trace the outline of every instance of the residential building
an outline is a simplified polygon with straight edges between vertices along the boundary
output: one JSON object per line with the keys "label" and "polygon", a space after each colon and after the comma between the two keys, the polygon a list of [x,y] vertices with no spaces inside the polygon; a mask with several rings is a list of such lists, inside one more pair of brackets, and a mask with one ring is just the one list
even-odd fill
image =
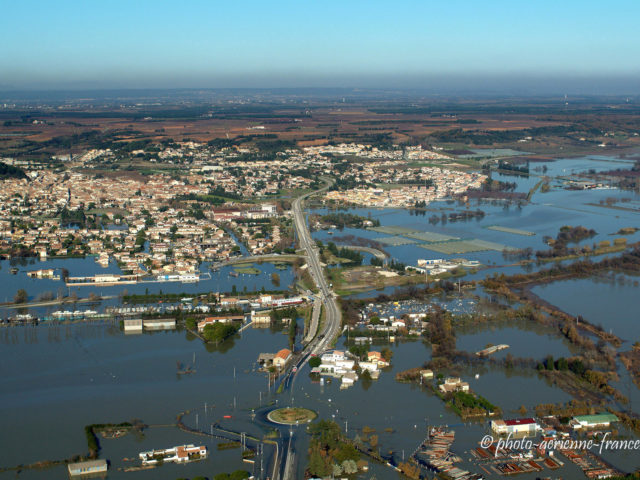
{"label": "residential building", "polygon": [[469,384],[466,382],[462,382],[460,378],[456,377],[447,377],[443,384],[439,385],[439,388],[442,393],[450,393],[458,391],[469,392]]}
{"label": "residential building", "polygon": [[273,364],[276,368],[280,369],[284,369],[289,361],[291,360],[292,354],[291,350],[287,349],[282,349],[277,352],[273,359]]}

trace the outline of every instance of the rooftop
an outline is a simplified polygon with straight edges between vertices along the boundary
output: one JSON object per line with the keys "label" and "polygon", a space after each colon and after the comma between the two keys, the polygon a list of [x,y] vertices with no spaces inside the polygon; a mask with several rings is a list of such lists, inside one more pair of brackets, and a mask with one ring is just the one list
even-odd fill
{"label": "rooftop", "polygon": [[522,419],[505,420],[505,425],[509,426],[522,425],[527,425],[534,424],[537,422],[532,418],[524,418]]}
{"label": "rooftop", "polygon": [[595,423],[612,422],[616,422],[619,420],[618,417],[613,414],[609,413],[598,413],[600,414],[587,415],[583,415],[574,417],[575,420],[581,423]]}

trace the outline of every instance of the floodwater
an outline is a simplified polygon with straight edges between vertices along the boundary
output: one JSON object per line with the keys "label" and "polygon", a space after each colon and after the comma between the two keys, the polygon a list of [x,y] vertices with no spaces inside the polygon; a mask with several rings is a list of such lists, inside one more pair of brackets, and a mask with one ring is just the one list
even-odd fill
{"label": "floodwater", "polygon": [[[0,468],[43,460],[67,458],[87,451],[84,425],[139,419],[150,426],[142,436],[130,434],[120,439],[101,440],[101,457],[111,461],[109,478],[170,478],[208,476],[243,468],[253,472],[253,465],[242,462],[239,450],[218,450],[215,441],[173,428],[178,413],[191,410],[184,423],[206,430],[212,423],[262,436],[265,427],[251,418],[251,412],[269,404],[303,406],[318,411],[320,418],[333,419],[352,437],[367,425],[379,434],[380,452],[398,462],[409,456],[425,437],[427,425],[448,425],[457,432],[453,450],[465,459],[460,466],[475,472],[467,454],[488,431],[488,421],[462,422],[440,399],[419,385],[396,382],[395,373],[422,365],[431,359],[431,348],[420,340],[392,344],[392,366],[381,373],[380,379],[341,390],[339,379],[322,385],[308,376],[308,365],[299,374],[294,391],[277,394],[268,388],[265,375],[254,370],[259,352],[275,352],[287,346],[287,335],[268,329],[250,329],[217,347],[206,345],[183,330],[124,336],[116,323],[7,327],[0,331]],[[546,249],[543,236],[555,236],[563,225],[583,225],[599,232],[584,244],[614,239],[619,228],[638,226],[639,194],[616,190],[575,191],[562,189],[562,177],[592,169],[601,170],[631,166],[628,162],[602,156],[531,164],[532,169],[547,167],[547,175],[553,176],[551,192],[534,194],[532,203],[521,208],[490,203],[469,206],[487,212],[481,220],[430,224],[429,217],[463,209],[454,202],[435,202],[425,216],[398,209],[349,209],[353,213],[379,219],[383,226],[396,226],[451,235],[465,239],[476,238],[518,248]],[[619,275],[580,280],[569,280],[536,287],[532,290],[549,302],[614,332],[631,343],[639,338],[635,277]],[[505,418],[515,418],[523,405],[530,415],[537,404],[565,402],[571,397],[533,371],[482,366],[472,368],[456,365],[453,370],[475,391],[502,408]],[[497,359],[510,355],[541,360],[547,355],[570,356],[575,352],[566,341],[537,325],[513,324],[461,328],[457,333],[457,349],[474,352],[491,344],[508,343],[511,348],[494,354]],[[155,283],[110,287],[76,287],[77,295],[134,293],[231,291],[272,289],[271,273],[280,273],[282,290],[295,281],[290,268],[280,271],[270,264],[262,264],[260,275],[229,276],[230,266],[212,274],[213,278],[196,284]],[[10,300],[19,288],[26,288],[32,300],[45,291],[67,290],[62,282],[28,279],[24,271],[45,268],[67,268],[72,276],[119,271],[114,263],[104,270],[91,258],[25,262],[13,276],[9,261],[0,261],[1,300]],[[185,443],[206,444],[210,449],[209,459],[184,466],[166,465],[157,470],[124,473],[119,469],[139,463],[125,460],[151,448],[164,448]],[[493,268],[466,278],[481,278],[492,272],[509,274],[526,271],[498,251],[445,255],[414,245],[384,247],[392,256],[412,266],[421,258],[468,258]],[[12,478],[42,479],[67,477],[64,466],[44,471],[29,470],[0,473],[0,480]],[[297,478],[301,478],[306,464],[307,437],[303,427],[292,428],[297,452]],[[371,239],[390,236],[371,231],[346,229],[330,235],[326,231],[314,232],[314,238],[329,242],[347,234]],[[626,408],[639,412],[640,393],[622,367],[619,384],[632,401]],[[625,470],[635,469],[634,456],[620,452],[604,457]],[[501,180],[518,182],[517,191],[528,192],[540,178],[500,175]],[[572,464],[561,471],[519,476],[527,480],[543,474],[577,479],[582,475]],[[371,463],[368,477],[396,478],[390,468]],[[453,308],[473,308],[474,301],[453,298],[436,300]],[[535,232],[531,237],[487,229],[492,224]],[[194,367],[195,374],[178,376],[178,365]],[[606,208],[606,199],[617,198],[623,209]],[[59,306],[34,309],[37,315],[58,310]],[[629,242],[640,241],[640,232],[625,236]],[[117,297],[101,306],[118,304]],[[3,308],[0,317],[9,315]]]}
{"label": "floodwater", "polygon": [[[207,416],[203,411],[200,422],[219,422],[224,415],[234,415],[260,406],[261,396],[265,402],[269,391],[265,375],[254,371],[259,352],[274,352],[287,346],[287,335],[267,329],[248,329],[217,347],[208,345],[184,331],[176,331],[126,335],[112,324],[82,324],[76,325],[3,328],[0,332],[2,343],[0,350],[0,428],[3,433],[0,443],[0,465],[6,467],[48,459],[62,459],[88,451],[83,426],[95,423],[117,423],[138,419],[149,425],[175,424],[177,414],[188,409],[207,407]],[[180,432],[177,428],[153,427],[145,431],[144,440],[134,442],[130,437],[102,442],[104,456],[119,466],[123,457],[135,457],[141,451],[153,448],[165,448],[184,443],[200,443],[202,438]],[[240,468],[238,451],[222,452],[214,450],[208,462],[189,464],[187,476],[201,474],[206,465],[208,474]],[[177,375],[178,363],[196,369],[193,375]],[[150,471],[125,474],[133,478],[158,478]],[[26,478],[50,478],[47,472],[33,472]],[[108,478],[120,478],[123,474],[112,468]]]}
{"label": "floodwater", "polygon": [[[531,328],[527,329],[501,326],[495,327],[483,325],[484,326],[471,329],[464,329],[456,336],[456,343],[457,349],[473,353],[480,351],[490,345],[506,344],[510,347],[492,354],[492,358],[503,358],[510,354],[515,357],[539,359],[549,355],[569,357],[574,353],[568,342],[559,338],[556,334],[541,328]],[[468,330],[481,330],[476,333],[467,333]]]}
{"label": "floodwater", "polygon": [[600,326],[623,339],[632,343],[640,339],[640,316],[638,308],[639,277],[610,273],[583,279],[575,279],[558,281],[533,287],[532,291],[543,299],[575,316],[580,315],[591,323]]}
{"label": "floodwater", "polygon": [[[239,273],[236,277],[231,275],[235,267],[229,266],[211,272],[207,261],[200,266],[200,274],[211,273],[211,279],[203,278],[197,283],[163,282],[144,282],[128,285],[67,287],[62,280],[57,280],[29,278],[25,272],[42,269],[57,269],[56,274],[60,274],[60,269],[66,268],[71,276],[91,276],[104,273],[122,273],[114,261],[106,268],[100,267],[91,256],[86,258],[54,259],[43,261],[31,259],[0,260],[0,284],[3,288],[0,294],[0,302],[11,302],[18,289],[26,289],[30,301],[37,301],[40,295],[49,293],[54,296],[75,294],[80,298],[86,298],[91,293],[101,296],[118,296],[123,294],[168,293],[178,293],[191,294],[212,292],[231,293],[234,289],[239,293],[279,290],[286,291],[295,279],[290,265],[281,270],[271,263],[252,264],[262,272],[256,275]],[[45,316],[55,311],[69,309],[67,304],[62,309],[60,305],[53,305],[46,307],[39,307],[28,309],[35,316]],[[92,305],[90,309],[99,311],[108,306],[118,305],[119,298],[102,301],[99,306]],[[12,311],[0,307],[0,319],[9,316]],[[280,286],[273,285],[272,276],[276,272],[280,278]],[[14,266],[19,269],[15,275],[10,272]]]}
{"label": "floodwater", "polygon": [[[546,193],[537,192],[533,195],[531,203],[522,207],[515,205],[506,206],[495,202],[478,203],[473,200],[468,207],[472,210],[480,209],[485,212],[484,218],[465,221],[430,223],[430,217],[464,210],[468,208],[453,201],[440,201],[430,204],[424,215],[409,210],[395,209],[351,208],[347,212],[380,220],[381,226],[397,226],[418,231],[426,231],[466,239],[479,239],[518,249],[531,248],[535,251],[548,249],[543,240],[545,236],[555,237],[564,225],[592,227],[597,233],[594,237],[583,241],[580,245],[592,245],[601,241],[611,241],[622,236],[630,243],[640,241],[640,231],[626,235],[614,235],[622,228],[639,226],[640,194],[614,189],[588,190],[568,190],[561,188],[562,181],[554,178],[551,190]],[[505,259],[502,252],[489,250],[469,253],[446,254],[423,248],[418,241],[414,244],[395,246],[384,245],[384,249],[393,257],[409,265],[416,265],[418,259],[450,258],[464,258],[477,261],[499,273],[511,274],[526,272],[522,266],[511,266],[516,260]],[[589,157],[584,159],[568,159],[551,162],[531,163],[532,168],[548,166],[547,176],[567,176],[574,172],[593,170],[599,171],[617,168],[629,168],[633,163],[603,157]],[[351,235],[372,240],[378,240],[393,236],[370,230],[346,228],[339,230],[313,232],[314,238],[327,242],[344,243],[338,241],[340,237]],[[541,179],[533,175],[529,177],[498,175],[493,178],[516,183],[527,192]],[[535,233],[529,236],[487,229],[491,226],[506,227]],[[466,279],[483,278],[488,273],[481,269],[475,274],[469,274]],[[617,202],[612,206],[621,208],[607,208],[606,200],[613,197]],[[327,209],[315,209],[311,213],[325,214]],[[533,269],[544,268],[549,265],[528,267]],[[586,163],[580,168],[582,160]]]}

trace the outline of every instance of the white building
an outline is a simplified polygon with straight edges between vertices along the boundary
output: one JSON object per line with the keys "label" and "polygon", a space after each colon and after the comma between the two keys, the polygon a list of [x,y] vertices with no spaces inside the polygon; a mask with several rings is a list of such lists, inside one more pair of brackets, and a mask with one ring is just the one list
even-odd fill
{"label": "white building", "polygon": [[498,434],[534,434],[541,429],[540,425],[532,418],[522,418],[524,419],[502,420],[491,420],[491,427],[494,432]]}
{"label": "white building", "polygon": [[469,392],[469,384],[466,382],[462,382],[460,378],[456,377],[447,377],[444,383],[438,386],[442,393],[448,393],[458,391]]}

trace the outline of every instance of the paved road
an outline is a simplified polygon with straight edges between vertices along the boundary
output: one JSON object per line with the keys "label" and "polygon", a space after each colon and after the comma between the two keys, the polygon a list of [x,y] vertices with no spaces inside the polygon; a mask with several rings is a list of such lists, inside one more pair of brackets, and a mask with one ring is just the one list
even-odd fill
{"label": "paved road", "polygon": [[317,191],[309,193],[297,198],[293,203],[294,223],[300,247],[307,253],[307,262],[310,274],[319,291],[319,296],[325,308],[325,320],[316,340],[309,344],[303,353],[314,354],[326,350],[337,336],[341,325],[341,312],[333,292],[325,279],[319,256],[318,249],[309,231],[303,209],[304,200],[311,195],[327,190],[333,183],[333,179],[325,187]]}
{"label": "paved road", "polygon": [[[309,271],[312,278],[318,289],[318,297],[324,307],[325,317],[317,336],[306,345],[295,364],[289,371],[283,380],[285,389],[290,389],[292,405],[294,401],[293,393],[296,377],[311,356],[325,351],[339,334],[341,326],[341,311],[333,292],[325,279],[319,256],[318,249],[309,231],[303,208],[304,200],[311,195],[327,190],[333,183],[332,179],[325,187],[297,198],[292,205],[294,216],[294,223],[300,248],[306,252]],[[291,454],[291,438],[289,444],[286,448],[287,451],[281,454],[285,460],[283,471],[283,480],[295,479],[293,460],[296,456]]]}
{"label": "paved road", "polygon": [[320,316],[322,303],[320,299],[316,298],[314,302],[313,307],[311,319],[308,330],[303,340],[303,344],[307,344],[313,340],[316,336],[319,323]]}
{"label": "paved road", "polygon": [[267,262],[286,262],[294,260],[298,258],[305,258],[305,255],[291,254],[275,255],[277,254],[265,254],[267,255],[241,256],[231,258],[225,261],[217,262],[211,265],[211,269],[218,269],[227,266],[237,264]]}
{"label": "paved road", "polygon": [[381,260],[385,260],[388,256],[388,254],[380,250],[374,248],[363,246],[358,246],[346,245],[345,248],[356,251],[360,251],[372,254],[377,258]]}

